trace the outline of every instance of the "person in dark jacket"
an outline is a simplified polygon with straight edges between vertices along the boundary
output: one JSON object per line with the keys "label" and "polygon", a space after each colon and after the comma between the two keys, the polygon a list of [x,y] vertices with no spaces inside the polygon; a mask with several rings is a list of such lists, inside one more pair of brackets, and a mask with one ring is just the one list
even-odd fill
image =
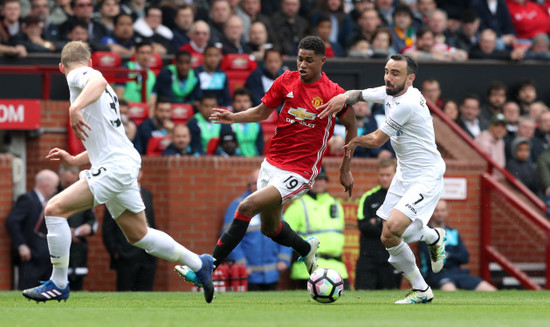
{"label": "person in dark jacket", "polygon": [[272,48],[265,50],[262,64],[254,71],[250,74],[245,83],[245,87],[250,91],[253,106],[256,106],[260,104],[262,98],[272,85],[274,80],[282,74],[285,70],[282,66],[283,62],[281,52],[276,48]]}
{"label": "person in dark jacket", "polygon": [[[102,228],[104,244],[111,258],[111,268],[116,270],[117,276],[116,287],[117,291],[152,291],[154,283],[157,264],[157,258],[150,255],[141,249],[130,245],[107,209],[106,209]],[[140,185],[140,192],[144,203],[146,207],[145,211],[147,219],[147,225],[152,228],[155,228],[155,222],[153,202],[153,196],[151,192]],[[138,176],[138,181],[142,179],[143,174],[141,170]]]}
{"label": "person in dark jacket", "polygon": [[396,163],[391,159],[381,159],[378,164],[378,179],[379,185],[364,193],[359,203],[357,215],[358,223],[358,227],[361,232],[360,241],[360,254],[357,261],[356,270],[355,289],[395,289],[400,287],[401,281],[401,274],[392,266],[388,263],[389,254],[386,250],[380,239],[383,224],[381,219],[376,216],[376,212],[383,203],[396,170]]}
{"label": "person in dark jacket", "polygon": [[511,158],[507,159],[506,164],[506,169],[511,173],[536,195],[542,198],[542,194],[541,190],[539,177],[536,170],[536,166],[531,159],[531,152],[530,139],[523,137],[516,137],[511,144]]}

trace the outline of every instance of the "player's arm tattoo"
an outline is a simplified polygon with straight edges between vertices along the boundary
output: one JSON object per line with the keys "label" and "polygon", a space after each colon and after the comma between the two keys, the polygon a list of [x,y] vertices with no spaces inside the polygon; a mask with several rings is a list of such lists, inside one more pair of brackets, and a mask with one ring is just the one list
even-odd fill
{"label": "player's arm tattoo", "polygon": [[348,105],[353,105],[360,101],[363,101],[362,95],[362,91],[360,90],[352,90],[345,92],[346,98],[346,102],[344,102]]}

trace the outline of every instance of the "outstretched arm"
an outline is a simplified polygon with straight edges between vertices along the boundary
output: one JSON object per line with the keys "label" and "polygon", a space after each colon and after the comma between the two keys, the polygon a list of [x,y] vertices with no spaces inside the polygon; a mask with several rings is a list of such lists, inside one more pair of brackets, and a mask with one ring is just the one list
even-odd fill
{"label": "outstretched arm", "polygon": [[383,132],[379,128],[377,130],[369,134],[353,138],[351,141],[344,146],[345,152],[345,156],[351,158],[356,147],[359,146],[367,148],[377,148],[381,146],[389,140],[389,136]]}
{"label": "outstretched arm", "polygon": [[70,155],[69,153],[64,150],[56,148],[51,149],[46,158],[53,161],[59,161],[64,164],[68,166],[81,166],[90,163],[88,154],[87,150],[75,156]]}
{"label": "outstretched arm", "polygon": [[274,109],[267,107],[262,101],[258,106],[249,108],[249,109],[236,113],[231,112],[225,109],[215,108],[209,119],[215,123],[222,124],[242,123],[253,122],[258,122],[266,119],[270,116]]}
{"label": "outstretched arm", "polygon": [[353,105],[360,101],[364,101],[361,90],[351,90],[344,93],[338,95],[334,97],[325,104],[316,108],[323,111],[319,114],[319,118],[322,119],[330,115],[334,118],[338,112],[342,110],[345,104],[349,106]]}
{"label": "outstretched arm", "polygon": [[[352,191],[354,183],[354,180],[352,175],[350,166],[351,164],[352,155],[350,156],[344,155],[342,161],[340,168],[340,182],[344,187],[346,192],[348,192],[350,198],[352,195]],[[346,130],[346,137],[345,142],[347,144],[357,136],[357,129],[355,116],[353,111],[350,107],[347,112],[343,116],[339,117],[340,122],[345,126]]]}

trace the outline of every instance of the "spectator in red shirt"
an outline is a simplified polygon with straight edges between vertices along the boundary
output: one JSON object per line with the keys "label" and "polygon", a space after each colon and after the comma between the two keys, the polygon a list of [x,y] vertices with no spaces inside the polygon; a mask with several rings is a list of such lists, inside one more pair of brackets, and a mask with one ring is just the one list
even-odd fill
{"label": "spectator in red shirt", "polygon": [[550,32],[550,19],[548,14],[543,7],[534,2],[523,0],[507,0],[508,7],[517,36],[520,39],[530,39],[538,34]]}

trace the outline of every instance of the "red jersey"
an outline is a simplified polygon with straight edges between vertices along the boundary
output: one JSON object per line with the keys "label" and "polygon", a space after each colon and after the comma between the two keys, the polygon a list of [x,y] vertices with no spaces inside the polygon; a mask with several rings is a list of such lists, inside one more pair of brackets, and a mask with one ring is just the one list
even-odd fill
{"label": "red jersey", "polygon": [[[345,92],[340,86],[332,81],[323,73],[321,78],[317,82],[310,84],[302,83],[298,71],[287,71],[277,78],[261,100],[268,108],[277,108],[284,100],[284,105],[279,115],[276,131],[272,139],[269,151],[266,158],[269,163],[281,169],[297,173],[307,179],[314,181],[320,170],[322,159],[334,130],[335,119],[330,116],[321,120],[317,117],[320,111],[315,108],[326,103],[333,97]],[[347,108],[338,114],[343,115]]]}

